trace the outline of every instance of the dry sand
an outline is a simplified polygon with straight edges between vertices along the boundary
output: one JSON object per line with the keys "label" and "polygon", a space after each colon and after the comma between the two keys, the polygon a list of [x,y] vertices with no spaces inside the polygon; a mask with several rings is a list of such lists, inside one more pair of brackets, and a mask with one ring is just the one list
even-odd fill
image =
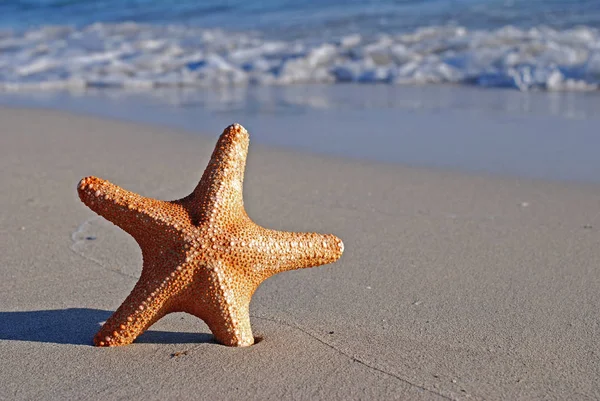
{"label": "dry sand", "polygon": [[335,233],[345,241],[346,252],[337,264],[278,275],[261,285],[250,306],[254,333],[265,340],[247,349],[232,349],[214,343],[206,325],[190,315],[172,314],[157,323],[131,346],[108,349],[91,347],[91,341],[100,324],[118,307],[133,286],[141,266],[140,252],[132,238],[96,216],[77,199],[76,184],[81,177],[94,174],[147,196],[173,200],[189,193],[200,178],[218,134],[213,139],[162,129],[46,111],[0,108],[1,239],[0,279],[0,399],[362,399],[600,399],[599,323],[600,285],[600,187],[473,175],[334,159],[251,145],[245,184],[245,199],[249,215],[258,223],[272,228]]}

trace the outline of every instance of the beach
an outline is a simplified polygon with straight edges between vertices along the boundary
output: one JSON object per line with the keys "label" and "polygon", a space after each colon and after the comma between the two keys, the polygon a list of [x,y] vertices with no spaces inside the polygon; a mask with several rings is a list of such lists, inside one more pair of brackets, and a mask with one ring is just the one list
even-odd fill
{"label": "beach", "polygon": [[[77,399],[438,400],[600,400],[599,324],[600,262],[600,9],[596,0],[450,0],[306,1],[260,0],[255,2],[187,1],[9,1],[0,2],[0,266],[0,400]],[[93,347],[94,335],[125,299],[141,276],[142,252],[131,236],[92,212],[80,200],[76,188],[82,177],[97,176],[150,199],[173,200],[189,195],[199,182],[221,131],[236,122],[250,131],[250,147],[243,191],[247,214],[259,225],[278,230],[335,234],[344,241],[344,255],[334,264],[278,274],[261,284],[250,303],[250,320],[256,344],[243,349],[218,345],[207,324],[192,315],[174,312],[155,323],[131,345],[107,349]],[[135,309],[152,312],[154,292]],[[103,338],[108,344],[128,327],[119,328]]]}
{"label": "beach", "polygon": [[[255,126],[267,131],[269,124],[235,118],[250,131],[251,142],[244,188],[246,211],[256,223],[273,229],[333,233],[344,241],[345,253],[336,264],[280,274],[260,285],[250,306],[252,329],[260,341],[247,349],[230,348],[215,343],[205,323],[188,314],[171,314],[156,323],[132,345],[108,349],[92,347],[92,337],[132,289],[141,270],[141,250],[129,235],[97,216],[79,201],[75,187],[82,177],[96,175],[147,197],[167,200],[185,197],[199,181],[220,131],[198,122],[187,130],[45,109],[0,107],[1,220],[0,345],[2,360],[0,399],[234,399],[570,399],[600,399],[600,370],[597,307],[600,303],[600,187],[588,168],[585,175],[539,179],[496,170],[449,168],[424,163],[420,166],[323,154],[266,140],[253,141]],[[449,116],[425,110],[441,126],[449,127]],[[592,137],[593,123],[574,122],[579,133],[585,126]],[[402,131],[402,127],[374,125],[374,130]],[[541,128],[537,120],[529,120],[528,132]],[[330,135],[340,135],[339,127],[327,125]]]}

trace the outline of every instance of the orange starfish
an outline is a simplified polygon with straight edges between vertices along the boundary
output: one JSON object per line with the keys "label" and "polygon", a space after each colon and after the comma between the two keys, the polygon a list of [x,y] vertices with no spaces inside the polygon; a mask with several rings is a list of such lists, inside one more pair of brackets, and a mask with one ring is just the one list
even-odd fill
{"label": "orange starfish", "polygon": [[143,263],[141,276],[127,299],[106,322],[94,338],[95,346],[115,346],[129,344],[160,318],[171,312],[187,312],[205,321],[219,343],[232,346],[248,346],[254,343],[249,316],[250,298],[262,281],[277,273],[294,269],[318,266],[336,261],[343,253],[343,242],[335,236],[312,233],[293,233],[270,230],[257,225],[247,216],[243,205],[242,188],[249,138],[247,131],[237,123],[224,129],[199,184],[189,196],[175,201],[161,201],[143,197],[96,177],[83,178],[78,185],[79,198],[95,212],[117,225],[134,237],[142,249]]}

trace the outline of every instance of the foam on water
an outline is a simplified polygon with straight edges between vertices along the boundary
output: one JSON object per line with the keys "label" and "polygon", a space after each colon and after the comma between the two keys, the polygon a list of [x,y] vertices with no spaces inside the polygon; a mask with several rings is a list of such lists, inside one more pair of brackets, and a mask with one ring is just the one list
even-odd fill
{"label": "foam on water", "polygon": [[130,23],[97,23],[80,28],[61,26],[44,27],[17,32],[0,32],[0,90],[7,91],[100,88],[149,90],[160,87],[211,87],[257,85],[290,85],[304,83],[336,83],[349,82],[399,84],[455,84],[515,88],[521,90],[597,90],[600,85],[600,33],[598,29],[584,26],[559,30],[541,26],[527,29],[508,26],[493,30],[472,30],[462,27],[432,26],[397,35],[385,34],[366,37],[356,34],[333,40],[273,40],[254,33],[194,28],[178,25],[165,26]]}

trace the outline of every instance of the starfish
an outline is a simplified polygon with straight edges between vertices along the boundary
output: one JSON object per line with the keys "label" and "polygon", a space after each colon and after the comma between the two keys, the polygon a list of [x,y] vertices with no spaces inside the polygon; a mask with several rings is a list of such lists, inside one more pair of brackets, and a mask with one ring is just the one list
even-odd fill
{"label": "starfish", "polygon": [[190,195],[176,201],[163,201],[147,198],[121,188],[105,180],[94,177],[83,178],[78,185],[79,197],[89,208],[129,233],[138,243],[142,251],[143,263],[141,276],[130,294],[103,326],[93,339],[96,346],[116,346],[130,344],[151,325],[168,313],[187,312],[205,321],[218,343],[230,346],[248,346],[254,343],[250,323],[249,306],[253,293],[264,280],[280,272],[332,263],[341,257],[343,250],[343,242],[334,235],[282,232],[264,228],[256,224],[248,217],[243,205],[242,186],[250,135],[240,124],[233,124],[225,129],[218,141],[209,163],[199,183]]}

